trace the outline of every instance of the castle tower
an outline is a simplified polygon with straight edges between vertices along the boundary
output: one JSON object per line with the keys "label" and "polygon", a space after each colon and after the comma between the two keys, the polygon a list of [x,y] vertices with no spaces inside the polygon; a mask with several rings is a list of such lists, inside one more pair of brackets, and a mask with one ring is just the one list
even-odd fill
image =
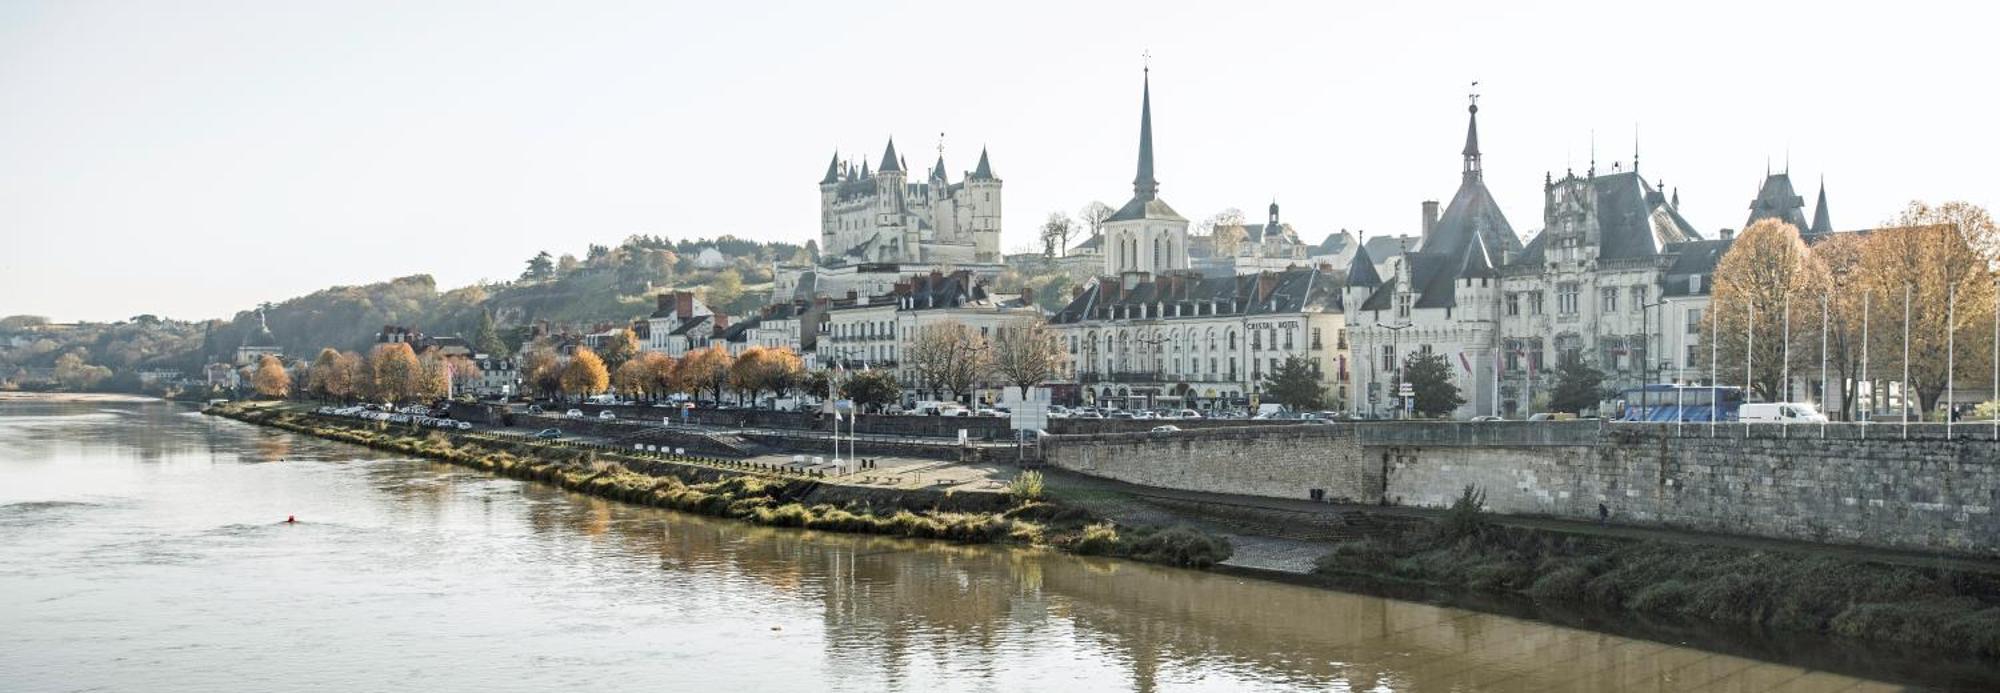
{"label": "castle tower", "polygon": [[891,137],[888,142],[879,168],[874,175],[876,191],[876,226],[884,236],[898,239],[895,257],[879,258],[885,261],[919,261],[919,228],[905,221],[905,175]]}
{"label": "castle tower", "polygon": [[819,185],[821,204],[822,233],[820,241],[820,247],[839,247],[836,238],[836,218],[834,207],[838,197],[838,190],[842,175],[842,168],[837,149]]}
{"label": "castle tower", "polygon": [[1144,76],[1137,171],[1132,199],[1108,217],[1104,225],[1105,241],[1102,250],[1106,274],[1116,276],[1128,272],[1144,272],[1157,275],[1165,270],[1189,268],[1187,233],[1188,221],[1158,197],[1158,183],[1154,176],[1154,157],[1150,102],[1150,68]]}
{"label": "castle tower", "polygon": [[999,242],[1001,228],[1002,190],[1002,181],[994,175],[987,150],[983,147],[977,166],[965,179],[964,191],[968,196],[967,203],[972,211],[969,231],[974,243],[976,262],[996,263],[1001,261]]}

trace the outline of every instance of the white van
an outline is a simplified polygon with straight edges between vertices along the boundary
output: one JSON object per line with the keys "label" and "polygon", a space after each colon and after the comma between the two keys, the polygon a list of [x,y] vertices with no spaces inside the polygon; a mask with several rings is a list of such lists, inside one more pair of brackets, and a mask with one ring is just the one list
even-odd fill
{"label": "white van", "polygon": [[1773,403],[1746,403],[1741,406],[1739,417],[1742,422],[1779,423],[1825,423],[1829,420],[1810,403],[1794,402],[1777,402]]}

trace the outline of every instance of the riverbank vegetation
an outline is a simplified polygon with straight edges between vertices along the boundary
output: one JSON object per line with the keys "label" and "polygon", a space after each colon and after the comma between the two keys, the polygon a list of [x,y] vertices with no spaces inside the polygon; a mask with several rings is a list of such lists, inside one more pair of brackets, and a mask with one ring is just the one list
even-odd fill
{"label": "riverbank vegetation", "polygon": [[1354,575],[1521,595],[1542,603],[1591,606],[1648,616],[1702,620],[2000,656],[2000,575],[1864,562],[1840,556],[1564,533],[1492,524],[1484,519],[1478,491],[1470,488],[1446,515],[1432,523],[1397,526],[1370,538],[1342,543],[1318,562],[1317,571],[1328,576]]}
{"label": "riverbank vegetation", "polygon": [[1087,555],[1114,556],[1181,567],[1208,568],[1230,556],[1228,541],[1188,528],[1119,527],[1086,510],[1025,496],[892,491],[826,484],[820,479],[725,469],[729,461],[671,456],[634,457],[614,451],[413,430],[395,425],[336,422],[273,406],[234,404],[209,408],[210,413],[299,433],[474,468],[507,477],[549,483],[564,489],[630,503],[775,526],[975,543],[1003,543],[1050,547]]}

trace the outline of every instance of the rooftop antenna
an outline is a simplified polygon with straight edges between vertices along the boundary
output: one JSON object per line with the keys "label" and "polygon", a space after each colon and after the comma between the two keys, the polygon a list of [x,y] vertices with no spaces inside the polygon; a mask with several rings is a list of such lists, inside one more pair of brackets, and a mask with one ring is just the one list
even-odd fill
{"label": "rooftop antenna", "polygon": [[1634,128],[1634,166],[1633,171],[1636,175],[1640,170],[1640,147],[1639,126],[1635,121]]}
{"label": "rooftop antenna", "polygon": [[1590,134],[1589,167],[1587,170],[1587,176],[1595,178],[1595,132],[1593,127]]}

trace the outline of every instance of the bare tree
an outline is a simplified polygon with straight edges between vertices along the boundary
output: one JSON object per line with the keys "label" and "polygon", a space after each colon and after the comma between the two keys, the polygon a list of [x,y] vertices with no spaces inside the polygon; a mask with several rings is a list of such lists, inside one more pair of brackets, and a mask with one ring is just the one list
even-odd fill
{"label": "bare tree", "polygon": [[921,385],[935,392],[947,392],[955,399],[959,395],[968,393],[991,372],[992,354],[986,339],[963,324],[953,320],[918,328],[918,334],[909,350],[908,359]]}
{"label": "bare tree", "polygon": [[1041,236],[1044,243],[1044,257],[1054,258],[1059,256],[1068,249],[1070,239],[1075,235],[1076,225],[1067,215],[1061,212],[1051,212],[1041,228]]}
{"label": "bare tree", "polygon": [[1081,208],[1078,213],[1083,228],[1087,229],[1093,238],[1101,234],[1103,226],[1108,219],[1115,213],[1114,209],[1100,201],[1092,201]]}
{"label": "bare tree", "polygon": [[1234,255],[1245,238],[1243,226],[1245,217],[1242,211],[1236,208],[1227,208],[1207,218],[1201,225],[1212,238],[1215,251],[1218,255]]}
{"label": "bare tree", "polygon": [[1050,379],[1055,375],[1059,353],[1058,338],[1043,319],[1036,317],[1002,329],[994,343],[993,356],[993,370],[1010,384],[1019,387],[1024,400],[1030,389]]}

